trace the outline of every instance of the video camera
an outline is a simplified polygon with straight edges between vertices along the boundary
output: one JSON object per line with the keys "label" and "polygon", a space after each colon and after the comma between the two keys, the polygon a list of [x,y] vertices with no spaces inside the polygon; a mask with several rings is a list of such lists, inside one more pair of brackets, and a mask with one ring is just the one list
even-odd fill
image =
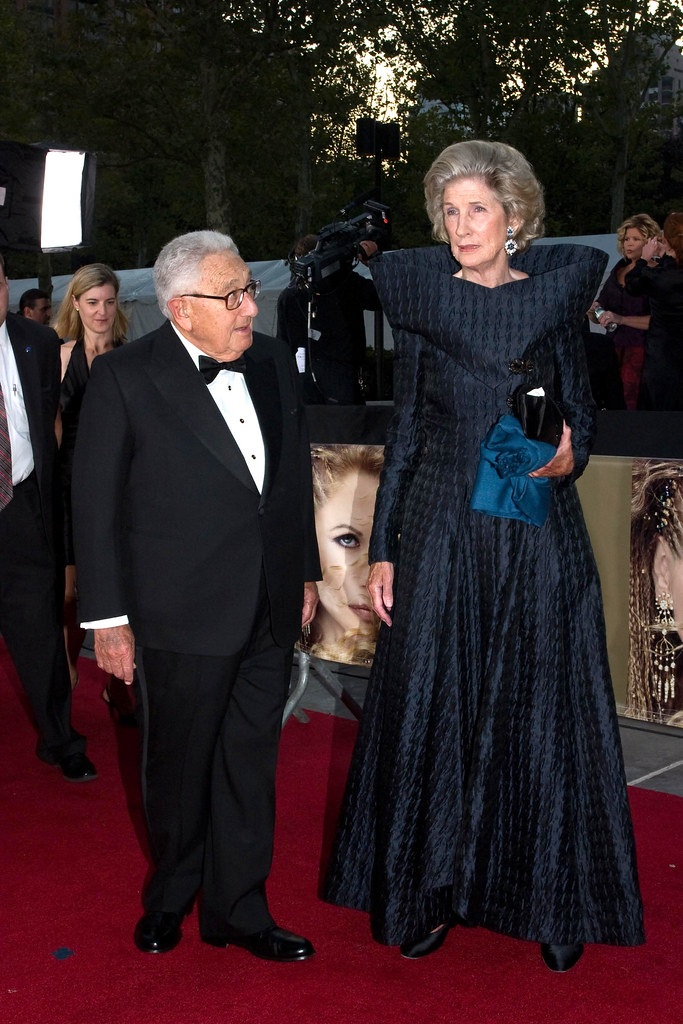
{"label": "video camera", "polygon": [[[319,232],[317,245],[314,250],[290,261],[291,270],[306,287],[315,290],[333,275],[346,268],[351,270],[360,252],[360,242],[373,240],[379,247],[388,241],[390,230],[389,207],[368,199],[363,205],[365,212],[353,218],[326,225]],[[359,205],[359,200],[351,203],[340,212],[344,215],[354,206]]]}

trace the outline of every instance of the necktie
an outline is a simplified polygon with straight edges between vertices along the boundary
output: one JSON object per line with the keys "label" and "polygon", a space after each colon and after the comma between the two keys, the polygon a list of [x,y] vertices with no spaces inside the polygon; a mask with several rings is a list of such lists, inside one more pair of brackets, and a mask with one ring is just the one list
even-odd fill
{"label": "necktie", "polygon": [[4,509],[12,499],[13,494],[11,450],[4,397],[0,386],[0,510]]}
{"label": "necktie", "polygon": [[204,355],[199,356],[199,370],[205,378],[207,384],[211,383],[222,369],[245,373],[246,369],[246,361],[243,356],[239,356],[236,360],[223,362],[214,359]]}

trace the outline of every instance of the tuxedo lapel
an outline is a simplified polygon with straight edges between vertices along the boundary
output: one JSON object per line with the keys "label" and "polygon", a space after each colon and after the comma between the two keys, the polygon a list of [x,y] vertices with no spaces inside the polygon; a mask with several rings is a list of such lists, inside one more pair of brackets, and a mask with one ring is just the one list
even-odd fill
{"label": "tuxedo lapel", "polygon": [[152,350],[148,371],[154,385],[187,426],[225,468],[251,491],[258,491],[242,454],[212,397],[201,375],[193,364],[192,360],[170,325],[166,324],[159,330]]}

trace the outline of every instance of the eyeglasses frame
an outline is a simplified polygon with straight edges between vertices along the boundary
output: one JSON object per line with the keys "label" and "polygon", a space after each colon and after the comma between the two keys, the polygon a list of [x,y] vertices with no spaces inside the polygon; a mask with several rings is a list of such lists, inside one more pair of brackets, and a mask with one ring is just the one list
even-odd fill
{"label": "eyeglasses frame", "polygon": [[[235,289],[223,296],[211,295],[199,293],[184,293],[179,297],[191,297],[220,300],[224,302],[227,310],[233,311],[242,305],[245,293],[249,293],[252,300],[256,299],[260,293],[261,287],[261,280],[252,280],[243,288],[239,289]],[[228,305],[229,297],[239,294],[239,298],[234,305]]]}

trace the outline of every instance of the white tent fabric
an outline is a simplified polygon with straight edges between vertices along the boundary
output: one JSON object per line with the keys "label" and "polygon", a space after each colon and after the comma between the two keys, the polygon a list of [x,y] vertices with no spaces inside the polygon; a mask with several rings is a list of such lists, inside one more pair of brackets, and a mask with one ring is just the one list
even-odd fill
{"label": "white tent fabric", "polygon": [[[154,290],[151,268],[116,271],[121,283],[120,292],[120,301],[129,320],[128,339],[132,340],[145,334],[159,326],[164,319],[158,307]],[[275,335],[277,298],[290,281],[290,271],[283,260],[253,261],[249,265],[255,279],[261,279],[262,289],[258,301],[259,313],[255,320],[255,329],[266,334]],[[546,244],[567,243],[582,244],[605,250],[609,256],[609,268],[617,261],[616,234],[603,234],[577,237],[547,238],[539,239],[533,244]],[[37,279],[10,280],[10,310],[17,310],[20,297],[27,289],[37,287]],[[53,278],[53,310],[58,309],[72,275],[61,275]],[[373,344],[373,313],[366,313],[366,333],[369,345]],[[391,331],[385,319],[384,344],[387,349],[393,346]],[[369,270],[360,264],[356,271],[370,277]]]}

